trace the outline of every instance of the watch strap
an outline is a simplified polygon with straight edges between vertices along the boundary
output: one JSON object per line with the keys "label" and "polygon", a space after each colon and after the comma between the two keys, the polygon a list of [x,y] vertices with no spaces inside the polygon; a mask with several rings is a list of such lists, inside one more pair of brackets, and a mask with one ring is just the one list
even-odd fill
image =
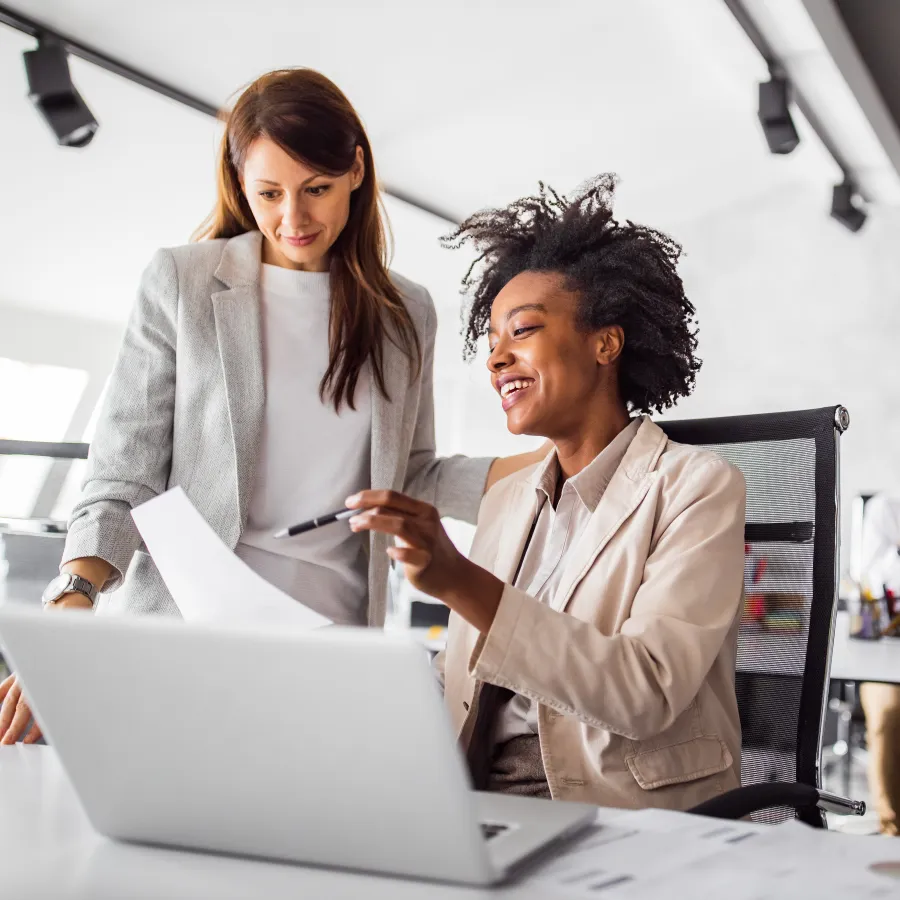
{"label": "watch strap", "polygon": [[70,579],[68,591],[81,593],[89,599],[93,605],[95,601],[98,590],[94,584],[81,576],[74,574]]}

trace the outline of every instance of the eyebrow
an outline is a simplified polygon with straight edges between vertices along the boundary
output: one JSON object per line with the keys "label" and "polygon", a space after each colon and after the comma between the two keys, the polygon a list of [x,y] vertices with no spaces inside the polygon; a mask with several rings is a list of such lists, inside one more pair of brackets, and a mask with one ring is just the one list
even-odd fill
{"label": "eyebrow", "polygon": [[[317,173],[304,180],[300,186],[304,186],[318,178],[323,177],[331,177],[324,173]],[[254,183],[262,183],[272,185],[276,187],[281,187],[280,183],[266,179],[258,178],[254,179]]]}
{"label": "eyebrow", "polygon": [[[504,321],[508,322],[512,317],[521,312],[526,311],[532,311],[547,312],[547,307],[541,303],[529,303],[522,304],[513,308],[506,313],[504,317]],[[496,329],[491,325],[488,330],[488,334],[496,333]]]}

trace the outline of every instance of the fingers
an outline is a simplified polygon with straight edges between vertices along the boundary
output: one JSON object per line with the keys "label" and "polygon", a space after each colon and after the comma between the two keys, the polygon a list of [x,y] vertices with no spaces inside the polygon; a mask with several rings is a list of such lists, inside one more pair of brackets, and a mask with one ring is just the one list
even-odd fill
{"label": "fingers", "polygon": [[392,546],[387,549],[387,554],[394,560],[404,565],[408,565],[418,569],[423,569],[427,568],[431,561],[431,555],[427,551],[417,548]]}
{"label": "fingers", "polygon": [[351,509],[371,509],[376,507],[387,508],[418,517],[425,518],[437,517],[437,512],[431,505],[414,499],[398,492],[383,490],[366,490],[348,498],[346,502],[347,507]]}
{"label": "fingers", "polygon": [[0,745],[8,745],[13,744],[20,739],[25,732],[28,725],[32,718],[30,709],[23,696],[20,695],[11,722],[2,739],[0,739]]}
{"label": "fingers", "polygon": [[0,743],[4,743],[6,735],[12,722],[21,694],[21,689],[14,675],[9,677],[12,679],[12,685],[8,684],[10,679],[4,680],[5,694],[0,712]]}
{"label": "fingers", "polygon": [[391,535],[402,540],[410,546],[422,548],[426,547],[429,543],[426,537],[413,521],[403,516],[381,511],[380,507],[353,517],[348,521],[353,532],[366,531],[376,531]]}
{"label": "fingers", "polygon": [[41,728],[36,721],[32,721],[32,725],[23,741],[24,744],[34,744],[43,736]]}
{"label": "fingers", "polygon": [[0,683],[0,702],[2,702],[8,693],[16,683],[16,678],[15,674],[11,674]]}

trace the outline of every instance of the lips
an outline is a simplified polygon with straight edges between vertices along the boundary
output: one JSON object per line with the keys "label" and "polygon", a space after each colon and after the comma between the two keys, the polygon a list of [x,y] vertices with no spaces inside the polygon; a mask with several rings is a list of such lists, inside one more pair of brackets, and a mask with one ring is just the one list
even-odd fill
{"label": "lips", "polygon": [[499,385],[498,390],[502,400],[502,406],[505,412],[523,397],[534,383],[534,379],[528,378],[509,378],[504,380]]}
{"label": "lips", "polygon": [[315,241],[318,236],[318,232],[314,234],[294,237],[288,236],[283,236],[283,240],[291,246],[300,247],[304,247],[309,245]]}

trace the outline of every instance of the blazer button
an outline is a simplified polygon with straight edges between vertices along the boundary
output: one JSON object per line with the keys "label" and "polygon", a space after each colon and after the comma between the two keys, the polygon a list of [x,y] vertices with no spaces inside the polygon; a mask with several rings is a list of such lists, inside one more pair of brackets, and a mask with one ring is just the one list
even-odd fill
{"label": "blazer button", "polygon": [[468,702],[467,701],[463,701],[463,706],[466,711],[468,711],[470,707]]}

